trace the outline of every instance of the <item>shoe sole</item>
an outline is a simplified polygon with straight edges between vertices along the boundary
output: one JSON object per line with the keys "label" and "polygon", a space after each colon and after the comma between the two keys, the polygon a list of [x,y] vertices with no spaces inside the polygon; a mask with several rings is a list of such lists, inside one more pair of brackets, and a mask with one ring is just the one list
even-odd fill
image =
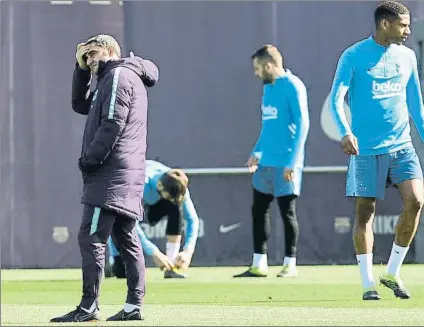
{"label": "shoe sole", "polygon": [[100,319],[92,319],[94,320],[80,321],[50,321],[50,323],[62,323],[60,324],[69,323],[87,323],[85,322],[91,323],[96,322],[100,322]]}
{"label": "shoe sole", "polygon": [[141,319],[137,319],[121,320],[105,320],[108,322],[118,322],[133,321],[143,321],[146,319],[142,318]]}
{"label": "shoe sole", "polygon": [[372,301],[381,300],[381,297],[376,297],[372,298],[363,298],[364,301]]}
{"label": "shoe sole", "polygon": [[179,277],[175,276],[164,276],[164,279],[186,279],[187,277],[188,276],[183,276]]}

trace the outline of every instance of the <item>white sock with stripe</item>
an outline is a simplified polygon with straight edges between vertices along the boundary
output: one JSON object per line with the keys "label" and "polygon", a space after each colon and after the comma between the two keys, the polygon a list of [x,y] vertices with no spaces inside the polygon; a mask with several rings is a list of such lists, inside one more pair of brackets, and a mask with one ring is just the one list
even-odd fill
{"label": "white sock with stripe", "polygon": [[409,247],[403,247],[399,246],[394,243],[393,244],[393,245],[391,253],[386,269],[387,274],[391,276],[398,277],[399,277],[400,273],[400,269],[407,254],[409,249]]}
{"label": "white sock with stripe", "polygon": [[370,289],[375,287],[375,285],[373,275],[373,254],[371,253],[368,253],[364,254],[356,255],[358,264],[359,266],[362,283],[363,288],[366,289]]}

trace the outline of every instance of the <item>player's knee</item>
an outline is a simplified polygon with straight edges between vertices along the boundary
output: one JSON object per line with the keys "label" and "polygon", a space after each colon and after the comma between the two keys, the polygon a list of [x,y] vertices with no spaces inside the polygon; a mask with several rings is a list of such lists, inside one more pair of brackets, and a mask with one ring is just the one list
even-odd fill
{"label": "player's knee", "polygon": [[358,199],[356,203],[356,215],[355,224],[357,228],[366,228],[367,225],[371,223],[375,212],[375,200],[371,199]]}
{"label": "player's knee", "polygon": [[417,215],[419,213],[423,206],[424,202],[423,196],[411,195],[412,196],[405,197],[403,201],[404,210],[411,214]]}
{"label": "player's knee", "polygon": [[169,235],[176,235],[174,236],[180,235],[182,234],[183,226],[182,219],[181,219],[178,217],[170,218],[169,216],[166,230],[166,234]]}
{"label": "player's knee", "polygon": [[267,208],[262,205],[255,203],[253,203],[251,209],[251,213],[254,220],[259,220],[263,221],[266,219],[267,209]]}

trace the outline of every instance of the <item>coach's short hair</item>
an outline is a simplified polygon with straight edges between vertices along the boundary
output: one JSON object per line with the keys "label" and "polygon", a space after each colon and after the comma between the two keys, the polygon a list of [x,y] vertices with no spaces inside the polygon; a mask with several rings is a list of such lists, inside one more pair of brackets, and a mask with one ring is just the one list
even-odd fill
{"label": "coach's short hair", "polygon": [[410,14],[408,7],[396,1],[384,1],[378,5],[374,13],[374,19],[376,27],[378,28],[382,20],[385,19],[391,22],[392,21],[396,19],[401,15],[406,14]]}
{"label": "coach's short hair", "polygon": [[110,35],[102,34],[95,36],[88,39],[85,44],[87,45],[93,43],[95,43],[100,46],[106,49],[108,49],[112,48],[114,51],[115,55],[119,58],[121,58],[121,49],[119,44],[116,40],[115,38]]}
{"label": "coach's short hair", "polygon": [[255,51],[251,57],[252,61],[254,59],[259,59],[257,60],[268,62],[268,61],[273,63],[277,65],[283,65],[283,58],[279,50],[275,46],[270,44],[267,44],[262,46],[262,47]]}

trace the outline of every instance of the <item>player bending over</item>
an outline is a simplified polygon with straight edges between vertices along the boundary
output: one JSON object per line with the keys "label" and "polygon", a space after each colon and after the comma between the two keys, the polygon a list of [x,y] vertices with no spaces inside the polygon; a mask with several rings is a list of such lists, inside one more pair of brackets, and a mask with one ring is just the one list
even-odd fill
{"label": "player bending over", "polygon": [[[190,265],[195,248],[198,234],[199,219],[188,189],[188,178],[182,170],[178,169],[172,169],[156,161],[150,160],[146,160],[146,173],[144,193],[144,203],[146,223],[152,226],[156,225],[163,217],[168,216],[166,232],[167,236],[166,255],[161,252],[158,247],[147,238],[140,225],[136,225],[136,230],[141,242],[145,253],[152,256],[155,262],[160,268],[165,270],[164,275],[165,278],[187,278],[181,271],[187,269]],[[119,252],[111,238],[108,241],[110,253],[109,261],[111,265],[111,269],[114,275],[119,278],[125,278],[125,268]],[[180,246],[182,237],[183,225],[183,219],[186,223],[185,241],[183,249],[180,253]]]}

